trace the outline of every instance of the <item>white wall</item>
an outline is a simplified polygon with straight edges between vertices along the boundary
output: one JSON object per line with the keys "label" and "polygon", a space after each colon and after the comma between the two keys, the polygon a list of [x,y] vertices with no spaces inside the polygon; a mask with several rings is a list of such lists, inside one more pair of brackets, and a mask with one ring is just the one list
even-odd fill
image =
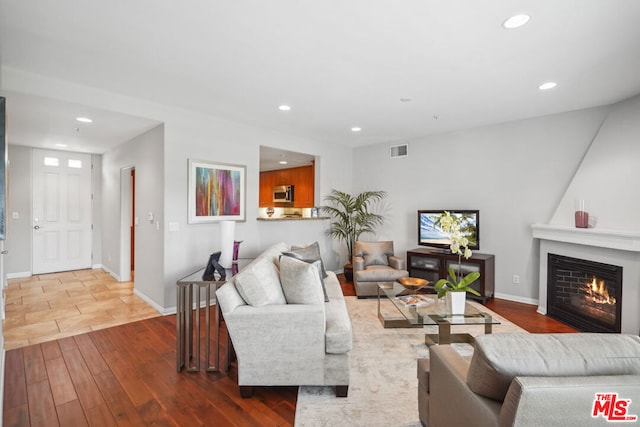
{"label": "white wall", "polygon": [[595,228],[631,231],[640,231],[640,177],[637,166],[640,162],[640,95],[632,98],[614,105],[593,142],[550,222],[555,225],[574,226],[575,199],[584,199],[587,204],[587,212],[596,219]]}
{"label": "white wall", "polygon": [[[341,245],[325,236],[326,221],[282,221],[270,223],[258,221],[259,147],[263,145],[319,156],[319,199],[315,204],[322,204],[322,199],[333,188],[351,192],[352,174],[352,151],[337,142],[316,141],[275,132],[210,116],[156,104],[150,102],[29,73],[2,66],[2,84],[4,89],[57,99],[152,119],[164,124],[164,171],[159,182],[139,183],[142,192],[148,185],[161,190],[156,202],[162,203],[160,217],[161,233],[153,234],[152,241],[161,234],[163,240],[150,251],[136,254],[136,272],[135,289],[142,292],[167,312],[176,308],[176,280],[205,265],[209,252],[217,249],[219,224],[187,224],[187,159],[192,158],[247,165],[247,221],[236,226],[236,240],[243,240],[240,249],[240,257],[252,256],[276,242],[308,242],[319,240],[328,269],[339,269],[347,259]],[[114,198],[115,179],[127,158],[114,159],[133,148],[121,147],[103,156],[102,171],[103,180],[102,209],[103,230],[102,261],[109,269],[118,267],[114,264],[115,249],[110,241],[118,236],[111,231],[117,229],[112,212],[112,204],[119,205],[119,200]],[[168,232],[168,222],[178,223],[179,232]],[[136,155],[154,156],[149,147]],[[142,273],[144,266],[155,270]],[[139,165],[135,165],[138,180]],[[106,261],[111,251],[111,261]]]}
{"label": "white wall", "polygon": [[[8,174],[7,229],[7,239],[5,243],[5,249],[9,251],[5,257],[5,271],[9,277],[17,275],[29,275],[31,271],[31,219],[32,215],[31,190],[32,170],[31,165],[32,149],[28,147],[15,146],[10,143],[8,153],[9,163]],[[18,212],[18,219],[12,219],[12,212]]]}
{"label": "white wall", "polygon": [[[128,269],[128,265],[121,265],[122,261],[128,264],[128,259],[123,259],[121,252],[121,229],[129,229],[129,220],[123,225],[121,217],[121,170],[135,167],[136,172],[135,189],[135,208],[139,221],[135,228],[135,278],[134,287],[136,292],[141,294],[161,307],[164,301],[163,278],[163,252],[164,232],[163,225],[164,193],[163,189],[164,179],[164,129],[161,125],[104,154],[102,161],[102,184],[103,244],[103,265],[118,277],[123,269]],[[154,223],[147,220],[147,212],[154,212]],[[155,221],[159,221],[159,231]]]}
{"label": "white wall", "polygon": [[[409,157],[390,159],[389,146],[397,144],[383,144],[359,148],[354,151],[354,191],[373,190],[385,190],[390,193],[385,207],[386,225],[375,238],[382,239],[393,239],[397,250],[402,256],[406,250],[417,247],[417,209],[480,209],[480,252],[496,254],[496,294],[515,300],[533,303],[538,299],[538,266],[539,248],[532,238],[530,226],[534,223],[548,221],[563,195],[592,140],[608,111],[608,106],[591,109],[431,136],[409,142]],[[520,276],[520,284],[511,284],[514,273]]]}

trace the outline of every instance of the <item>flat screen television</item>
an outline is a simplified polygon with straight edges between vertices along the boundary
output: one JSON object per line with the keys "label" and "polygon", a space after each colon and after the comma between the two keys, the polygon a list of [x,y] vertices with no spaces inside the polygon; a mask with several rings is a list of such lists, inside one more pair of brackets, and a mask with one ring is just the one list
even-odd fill
{"label": "flat screen television", "polygon": [[439,223],[440,215],[446,211],[450,212],[452,216],[460,217],[461,223],[461,230],[470,242],[469,249],[474,250],[479,250],[480,246],[480,232],[479,210],[418,210],[418,244],[422,246],[426,246],[445,249],[450,249],[451,241],[448,235],[442,231]]}

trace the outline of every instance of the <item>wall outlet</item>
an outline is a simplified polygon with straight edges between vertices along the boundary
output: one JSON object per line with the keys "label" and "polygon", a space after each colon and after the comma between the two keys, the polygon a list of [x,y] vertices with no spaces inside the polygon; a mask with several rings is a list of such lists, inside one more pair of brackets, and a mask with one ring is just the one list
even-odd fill
{"label": "wall outlet", "polygon": [[514,284],[518,284],[520,283],[520,279],[519,275],[513,275],[512,282]]}

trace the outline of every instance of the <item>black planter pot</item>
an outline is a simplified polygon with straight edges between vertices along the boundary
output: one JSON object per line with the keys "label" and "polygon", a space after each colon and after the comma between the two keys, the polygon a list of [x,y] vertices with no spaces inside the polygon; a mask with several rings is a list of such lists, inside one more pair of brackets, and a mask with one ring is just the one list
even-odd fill
{"label": "black planter pot", "polygon": [[346,264],[343,269],[345,277],[345,279],[349,282],[353,282],[353,268],[352,264]]}

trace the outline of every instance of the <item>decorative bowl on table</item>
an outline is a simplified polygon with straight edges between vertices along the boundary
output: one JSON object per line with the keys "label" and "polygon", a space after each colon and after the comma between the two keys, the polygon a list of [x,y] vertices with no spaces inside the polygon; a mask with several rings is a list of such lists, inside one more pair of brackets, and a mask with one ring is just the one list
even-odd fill
{"label": "decorative bowl on table", "polygon": [[416,292],[428,284],[429,282],[428,280],[420,278],[405,277],[403,278],[397,279],[397,282],[401,284],[407,290],[412,292]]}

